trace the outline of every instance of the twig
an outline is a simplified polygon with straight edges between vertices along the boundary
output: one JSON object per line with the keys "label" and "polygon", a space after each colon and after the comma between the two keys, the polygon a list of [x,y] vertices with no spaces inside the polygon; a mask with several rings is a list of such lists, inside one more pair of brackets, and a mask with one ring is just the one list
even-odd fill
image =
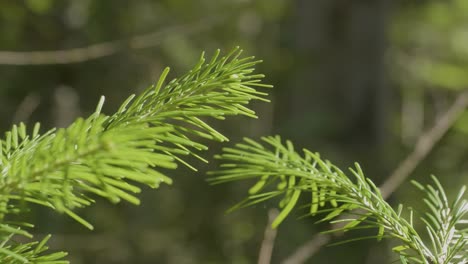
{"label": "twig", "polygon": [[458,118],[463,111],[468,107],[468,90],[459,94],[457,98],[448,110],[438,119],[433,127],[421,135],[416,144],[412,152],[404,159],[387,179],[380,187],[383,198],[387,199],[395,190],[414,170],[417,166],[430,152],[433,148],[447,132]]}
{"label": "twig", "polygon": [[[393,172],[380,187],[381,192],[384,199],[387,199],[395,190],[414,170],[417,166],[430,152],[433,148],[447,132],[458,118],[463,111],[468,107],[468,91],[461,92],[448,110],[435,122],[434,126],[422,134],[419,138],[413,150],[396,168]],[[284,264],[298,264],[303,263],[317,252],[321,249],[320,248],[333,238],[331,234],[316,234],[313,238],[302,245],[282,262]],[[342,233],[337,233],[336,235],[342,235]]]}
{"label": "twig", "polygon": [[302,245],[298,248],[296,250],[293,254],[286,258],[282,263],[283,264],[294,264],[303,263],[312,256],[318,251],[319,251],[321,247],[328,243],[331,240],[332,236],[328,234],[317,234],[311,239]]}
{"label": "twig", "polygon": [[38,95],[34,93],[30,93],[23,99],[17,108],[13,115],[13,123],[15,124],[21,122],[27,122],[27,119],[28,120],[39,105],[41,100],[39,95]]}
{"label": "twig", "polygon": [[65,127],[69,125],[76,117],[80,115],[80,110],[79,103],[80,99],[77,91],[70,87],[65,85],[61,85],[56,88],[53,95],[54,101],[54,127]]}
{"label": "twig", "polygon": [[76,48],[60,50],[46,51],[27,51],[23,52],[15,51],[0,51],[0,64],[5,65],[36,65],[59,64],[67,64],[78,63],[111,55],[127,49],[142,49],[152,47],[159,45],[164,37],[174,32],[185,34],[194,34],[212,27],[220,19],[215,19],[203,20],[198,22],[170,27],[160,31],[135,36],[125,40],[118,40],[99,43],[80,48]]}
{"label": "twig", "polygon": [[270,209],[268,213],[268,223],[265,230],[264,234],[264,238],[261,245],[259,255],[258,264],[270,264],[275,240],[277,234],[277,230],[271,227],[271,225],[275,218],[278,216],[279,212],[277,209]]}

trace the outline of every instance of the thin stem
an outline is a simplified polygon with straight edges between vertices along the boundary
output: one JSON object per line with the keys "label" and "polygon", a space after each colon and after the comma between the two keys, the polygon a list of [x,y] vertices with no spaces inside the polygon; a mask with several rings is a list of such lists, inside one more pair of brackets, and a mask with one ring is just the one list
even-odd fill
{"label": "thin stem", "polygon": [[160,30],[146,34],[138,35],[126,40],[117,40],[99,43],[79,48],[48,51],[28,51],[24,52],[14,51],[0,51],[0,65],[38,65],[61,64],[66,64],[79,63],[108,56],[130,49],[142,49],[156,46],[160,44],[163,38],[170,34],[178,33],[181,34],[195,34],[212,27],[216,24],[220,22],[219,18],[214,19],[204,20],[188,24],[169,27],[164,30]]}
{"label": "thin stem", "polygon": [[460,93],[449,109],[438,119],[433,127],[421,135],[416,144],[412,152],[401,162],[387,179],[380,187],[383,198],[388,198],[402,182],[406,180],[406,179],[429,153],[453,125],[460,115],[468,106],[468,91]]}
{"label": "thin stem", "polygon": [[276,238],[277,233],[277,229],[271,227],[272,224],[275,218],[278,216],[279,212],[277,209],[270,209],[268,213],[268,223],[265,229],[264,238],[261,245],[259,255],[258,264],[270,264],[275,240]]}

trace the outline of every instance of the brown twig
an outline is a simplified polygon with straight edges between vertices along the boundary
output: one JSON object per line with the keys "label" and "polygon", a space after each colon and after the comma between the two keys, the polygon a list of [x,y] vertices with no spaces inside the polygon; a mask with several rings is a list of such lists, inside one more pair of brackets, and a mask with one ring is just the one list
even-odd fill
{"label": "brown twig", "polygon": [[[434,126],[422,134],[419,138],[413,150],[396,168],[393,172],[379,188],[384,199],[387,199],[395,190],[414,170],[417,166],[430,152],[434,147],[453,125],[460,115],[468,106],[468,91],[461,92],[448,110],[435,122]],[[286,264],[298,264],[303,263],[317,252],[321,249],[320,248],[333,238],[331,234],[317,234],[310,240],[305,243],[296,250],[281,263]]]}
{"label": "brown twig", "polygon": [[434,126],[420,136],[413,150],[397,167],[393,172],[380,187],[381,192],[384,199],[387,199],[395,190],[414,170],[417,166],[430,152],[433,148],[447,132],[458,118],[463,111],[468,107],[468,91],[460,93],[449,109],[436,121]]}
{"label": "brown twig", "polygon": [[79,116],[80,116],[80,109],[79,102],[80,100],[78,92],[71,87],[64,85],[59,85],[55,90],[53,94],[54,102],[54,111],[53,109],[54,117],[54,126],[59,128],[61,127],[65,127],[71,124],[71,122]]}
{"label": "brown twig", "polygon": [[328,243],[331,240],[332,236],[328,234],[317,234],[311,239],[297,248],[295,252],[285,259],[282,263],[283,264],[294,264],[303,263],[317,252],[319,251],[321,247]]}
{"label": "brown twig", "polygon": [[20,103],[13,115],[13,123],[25,122],[29,121],[28,120],[37,108],[39,105],[41,100],[40,96],[34,93],[31,93],[27,95],[26,96]]}
{"label": "brown twig", "polygon": [[183,34],[193,34],[209,28],[219,21],[219,19],[209,19],[194,23],[170,27],[163,30],[153,32],[146,34],[138,35],[125,40],[118,40],[99,43],[90,45],[85,47],[50,51],[27,51],[23,52],[15,51],[0,51],[0,64],[5,65],[36,65],[59,64],[67,64],[78,63],[95,59],[107,56],[129,49],[142,49],[152,47],[159,45],[164,37],[175,32]]}
{"label": "brown twig", "polygon": [[264,236],[260,249],[258,261],[258,264],[270,264],[271,262],[271,258],[276,237],[277,233],[277,229],[272,228],[271,225],[275,218],[278,216],[279,212],[277,209],[270,209],[268,213],[268,223],[265,229]]}

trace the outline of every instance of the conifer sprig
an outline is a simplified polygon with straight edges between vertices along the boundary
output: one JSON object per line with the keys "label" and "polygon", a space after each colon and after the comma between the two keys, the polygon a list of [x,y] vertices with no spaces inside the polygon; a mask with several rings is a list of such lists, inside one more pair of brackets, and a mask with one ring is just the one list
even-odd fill
{"label": "conifer sprig", "polygon": [[282,197],[278,205],[283,209],[271,225],[276,228],[293,210],[301,196],[306,196],[310,201],[307,214],[313,215],[320,214],[324,215],[321,221],[344,224],[340,227],[326,232],[348,231],[358,229],[376,229],[376,235],[368,237],[347,240],[346,242],[363,239],[373,239],[393,238],[400,241],[400,245],[394,247],[393,251],[399,254],[402,263],[425,263],[430,264],[467,263],[468,231],[466,227],[468,208],[463,188],[454,202],[449,202],[441,185],[434,176],[435,187],[429,185],[425,186],[415,183],[427,196],[425,201],[429,208],[423,219],[431,238],[431,242],[424,241],[419,232],[415,229],[413,221],[413,211],[409,209],[409,220],[403,217],[403,208],[401,204],[396,211],[386,202],[373,182],[366,177],[358,164],[349,170],[353,179],[349,177],[340,169],[328,161],[321,159],[319,154],[304,149],[302,155],[295,151],[293,144],[289,141],[283,142],[280,137],[262,137],[263,144],[247,138],[233,148],[224,148],[222,154],[215,157],[224,161],[219,171],[210,173],[216,177],[210,179],[212,184],[253,179],[258,180],[249,190],[249,196],[230,210],[259,203],[278,196]]}
{"label": "conifer sprig", "polygon": [[35,263],[50,264],[67,263],[61,260],[65,253],[55,253],[51,255],[42,255],[45,242],[25,244],[14,243],[12,236],[16,234],[31,236],[17,223],[9,223],[9,216],[20,213],[25,207],[20,205],[26,202],[38,204],[66,214],[92,230],[92,225],[75,213],[75,209],[85,207],[94,202],[92,195],[104,197],[115,203],[124,200],[139,205],[139,199],[135,196],[141,189],[134,183],[143,183],[155,189],[161,183],[171,184],[172,180],[160,169],[175,169],[179,162],[195,169],[181,158],[186,155],[193,155],[203,160],[197,153],[208,148],[200,142],[200,137],[223,142],[228,139],[201,119],[208,117],[223,119],[227,116],[240,115],[255,117],[255,112],[244,106],[254,99],[266,101],[266,93],[256,91],[256,87],[271,87],[260,82],[264,75],[252,73],[257,62],[253,57],[240,58],[242,51],[237,48],[222,58],[218,50],[208,63],[203,54],[193,69],[181,77],[164,84],[169,68],[164,70],[158,82],[138,96],[131,95],[112,116],[100,113],[104,102],[103,96],[94,113],[86,119],[80,118],[66,128],[49,131],[41,135],[37,124],[29,135],[24,124],[15,125],[0,141],[0,231],[0,263]]}

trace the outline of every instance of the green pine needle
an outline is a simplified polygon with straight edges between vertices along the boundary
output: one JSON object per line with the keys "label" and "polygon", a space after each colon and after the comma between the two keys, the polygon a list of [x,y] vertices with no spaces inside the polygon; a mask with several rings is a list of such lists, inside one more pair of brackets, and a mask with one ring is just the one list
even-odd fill
{"label": "green pine needle", "polygon": [[0,249],[0,263],[30,263],[53,264],[68,263],[63,260],[65,253],[42,254],[47,248],[45,244],[48,238],[39,243],[19,244],[11,240],[12,235],[30,235],[17,225],[12,227],[2,224],[8,221],[9,216],[21,212],[24,202],[39,204],[68,215],[91,230],[93,226],[75,212],[75,208],[82,208],[95,203],[91,196],[101,196],[115,203],[125,200],[134,204],[140,204],[136,195],[141,189],[135,184],[142,183],[156,189],[161,183],[171,184],[172,180],[164,170],[177,168],[178,162],[196,170],[194,166],[183,160],[188,154],[206,162],[198,153],[208,148],[198,141],[203,138],[218,141],[227,141],[226,137],[205,122],[209,118],[224,119],[228,116],[237,115],[256,117],[254,112],[245,106],[252,100],[268,101],[265,94],[255,89],[271,87],[261,83],[263,75],[254,73],[254,66],[260,62],[252,57],[240,58],[242,51],[238,47],[225,56],[221,56],[219,49],[207,63],[203,54],[193,69],[184,75],[165,83],[170,69],[165,69],[156,84],[136,96],[132,94],[113,115],[106,115],[101,112],[104,102],[104,96],[99,102],[94,113],[87,118],[79,118],[67,128],[50,130],[40,135],[38,123],[29,135],[24,124],[14,125],[0,141],[0,238],[2,242]]}
{"label": "green pine needle", "polygon": [[376,235],[368,237],[360,237],[337,243],[338,244],[364,239],[375,239],[392,238],[400,241],[400,245],[393,248],[394,252],[398,254],[402,263],[411,263],[442,264],[455,263],[459,264],[468,262],[468,203],[464,195],[464,186],[455,200],[449,203],[441,184],[433,177],[434,185],[424,186],[418,183],[414,184],[427,195],[424,200],[429,209],[422,219],[426,225],[431,241],[424,241],[413,225],[413,213],[410,209],[409,221],[401,216],[403,208],[401,204],[396,211],[385,201],[376,185],[366,177],[358,164],[349,169],[349,176],[328,161],[321,159],[319,154],[304,149],[302,155],[296,152],[293,145],[290,141],[283,142],[279,136],[262,138],[262,143],[247,139],[232,148],[223,148],[223,154],[214,156],[224,162],[219,170],[211,173],[214,177],[209,180],[214,184],[245,180],[257,179],[256,183],[249,189],[248,198],[233,208],[240,208],[268,200],[278,196],[284,196],[279,205],[282,210],[271,226],[276,227],[289,215],[302,193],[312,201],[307,206],[309,215],[323,214],[321,222],[325,221],[337,224],[337,228],[325,233],[372,228],[376,229]]}

